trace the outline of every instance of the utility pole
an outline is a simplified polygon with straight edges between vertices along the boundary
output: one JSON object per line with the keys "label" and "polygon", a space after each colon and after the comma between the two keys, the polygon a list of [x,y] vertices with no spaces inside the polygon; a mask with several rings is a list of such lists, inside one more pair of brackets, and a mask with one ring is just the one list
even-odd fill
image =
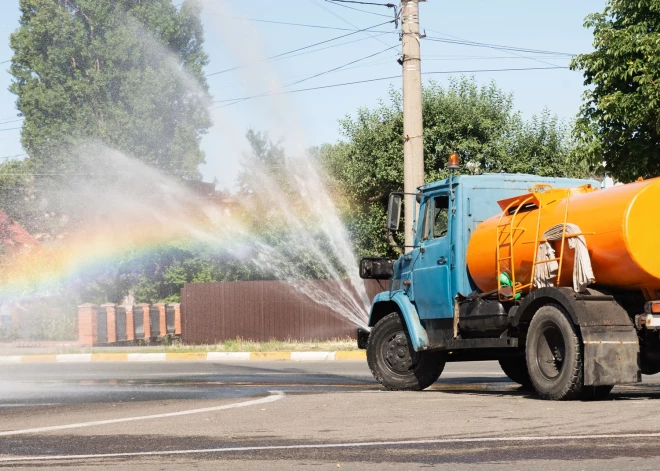
{"label": "utility pole", "polygon": [[405,205],[404,217],[405,235],[405,246],[413,246],[415,195],[416,189],[424,184],[424,158],[423,135],[421,66],[419,11],[419,3],[427,0],[402,0],[401,11],[402,33],[402,54],[401,61],[403,72],[403,104],[404,138],[404,179]]}

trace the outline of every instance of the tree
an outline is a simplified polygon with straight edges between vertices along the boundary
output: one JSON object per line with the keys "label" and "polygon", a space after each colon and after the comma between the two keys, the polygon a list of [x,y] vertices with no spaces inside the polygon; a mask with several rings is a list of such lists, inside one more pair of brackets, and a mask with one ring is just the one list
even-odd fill
{"label": "tree", "polygon": [[655,0],[609,0],[604,12],[590,15],[586,18],[585,27],[593,28],[595,52],[578,55],[571,63],[572,70],[583,70],[587,89],[575,130],[576,135],[580,141],[580,151],[594,167],[606,163],[606,169],[621,181],[631,181],[639,177],[657,176],[660,172],[660,59],[660,3]]}
{"label": "tree", "polygon": [[[447,155],[456,150],[463,155],[462,172],[506,172],[561,176],[584,176],[587,169],[578,162],[572,150],[567,127],[546,111],[526,122],[514,111],[512,95],[503,92],[493,83],[480,88],[472,78],[453,79],[446,89],[433,82],[423,89],[423,103],[426,182],[448,177],[445,166]],[[390,104],[382,103],[374,109],[360,108],[355,118],[347,117],[340,122],[345,141],[333,145],[327,144],[318,149],[340,203],[359,255],[385,255],[393,249],[385,240],[385,208],[389,193],[403,189],[403,122],[401,94],[394,90],[390,95]]]}
{"label": "tree", "polygon": [[93,138],[153,165],[167,173],[187,179],[199,179],[198,165],[205,160],[198,144],[211,123],[208,108],[210,98],[202,69],[208,60],[202,48],[204,38],[200,17],[200,7],[196,1],[186,0],[178,11],[170,0],[20,0],[20,28],[10,37],[14,54],[10,70],[14,78],[10,90],[18,96],[17,107],[25,118],[21,138],[24,147],[31,157],[35,168],[54,172],[77,168],[71,150],[81,140]]}

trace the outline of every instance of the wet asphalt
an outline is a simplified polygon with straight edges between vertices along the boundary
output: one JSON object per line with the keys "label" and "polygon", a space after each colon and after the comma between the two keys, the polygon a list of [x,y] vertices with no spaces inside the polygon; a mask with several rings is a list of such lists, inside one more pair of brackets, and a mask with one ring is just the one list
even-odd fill
{"label": "wet asphalt", "polygon": [[[0,468],[49,469],[190,469],[460,469],[637,469],[660,469],[660,377],[646,377],[643,384],[617,387],[605,402],[548,403],[510,382],[494,362],[449,364],[439,382],[423,393],[385,392],[375,383],[364,362],[328,362],[162,363],[0,365]],[[253,405],[233,407],[251,400]],[[172,412],[184,414],[170,418]]]}

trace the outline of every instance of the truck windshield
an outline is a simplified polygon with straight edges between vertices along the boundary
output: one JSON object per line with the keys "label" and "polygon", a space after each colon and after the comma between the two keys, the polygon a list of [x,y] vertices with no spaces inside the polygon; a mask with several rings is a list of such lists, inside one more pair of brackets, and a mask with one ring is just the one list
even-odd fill
{"label": "truck windshield", "polygon": [[439,196],[434,198],[433,211],[433,219],[434,223],[433,228],[433,238],[441,238],[446,236],[448,231],[449,200],[448,196]]}

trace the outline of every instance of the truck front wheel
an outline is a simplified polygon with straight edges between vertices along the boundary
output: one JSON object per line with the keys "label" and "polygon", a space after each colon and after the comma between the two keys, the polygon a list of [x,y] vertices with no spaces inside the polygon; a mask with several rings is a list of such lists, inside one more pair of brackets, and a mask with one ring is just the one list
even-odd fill
{"label": "truck front wheel", "polygon": [[555,305],[547,305],[540,308],[533,317],[529,327],[525,352],[528,370],[531,381],[540,398],[552,400],[568,400],[580,398],[583,387],[583,363],[580,339],[572,322],[563,309]]}
{"label": "truck front wheel", "polygon": [[385,387],[392,390],[422,390],[433,384],[439,377],[445,365],[444,357],[441,353],[431,352],[415,352],[410,341],[406,330],[401,320],[399,313],[395,312],[386,316],[378,322],[371,332],[367,348],[367,361],[374,377]]}

